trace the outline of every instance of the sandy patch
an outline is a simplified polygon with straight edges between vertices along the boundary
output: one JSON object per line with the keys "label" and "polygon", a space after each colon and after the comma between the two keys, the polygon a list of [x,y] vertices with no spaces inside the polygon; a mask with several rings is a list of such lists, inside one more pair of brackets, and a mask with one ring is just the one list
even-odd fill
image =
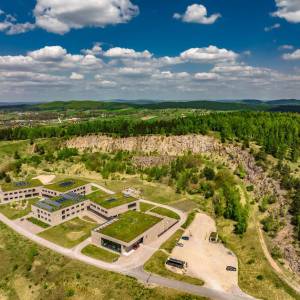
{"label": "sandy patch", "polygon": [[71,232],[66,234],[68,235],[66,235],[69,240],[71,241],[75,241],[79,239],[85,235],[85,232],[83,231],[80,231],[76,232]]}
{"label": "sandy patch", "polygon": [[[38,295],[37,291],[38,291],[39,288],[29,282],[26,278],[22,277],[19,277],[15,279],[14,284],[15,289],[19,297],[19,299],[26,300],[30,300],[37,299]],[[31,288],[28,287],[31,285]]]}
{"label": "sandy patch", "polygon": [[37,179],[41,181],[44,184],[48,184],[52,182],[55,178],[57,176],[53,175],[40,175],[32,179]]}

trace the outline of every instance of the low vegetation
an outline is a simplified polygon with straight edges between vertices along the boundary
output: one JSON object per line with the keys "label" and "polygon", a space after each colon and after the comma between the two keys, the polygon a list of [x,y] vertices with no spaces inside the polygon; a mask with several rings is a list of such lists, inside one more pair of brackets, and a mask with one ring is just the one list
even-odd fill
{"label": "low vegetation", "polygon": [[184,232],[184,230],[180,229],[178,229],[170,238],[161,245],[160,249],[162,249],[168,252],[169,253],[171,253],[174,248],[175,247],[177,243],[180,239]]}
{"label": "low vegetation", "polygon": [[0,224],[0,255],[1,259],[0,272],[0,298],[11,300],[17,299],[28,300],[37,299],[58,300],[70,298],[75,299],[119,299],[122,294],[122,300],[130,300],[134,299],[145,300],[199,300],[203,298],[181,293],[171,289],[155,287],[149,288],[139,282],[134,278],[102,270],[74,260],[69,259],[42,247],[38,246],[19,235],[1,223]]}
{"label": "low vegetation", "polygon": [[118,261],[119,256],[118,254],[104,249],[91,244],[87,246],[82,250],[82,252],[83,254],[96,259],[111,263],[116,261],[117,259]]}
{"label": "low vegetation", "polygon": [[40,233],[39,236],[57,244],[67,248],[71,248],[75,246],[89,237],[91,233],[91,230],[98,226],[96,224],[87,222],[78,218],[76,218],[66,222],[48,229]]}
{"label": "low vegetation", "polygon": [[37,219],[33,217],[31,217],[27,218],[28,221],[40,227],[44,228],[48,228],[50,226],[46,223],[42,222],[42,221]]}
{"label": "low vegetation", "polygon": [[176,213],[168,209],[161,207],[158,207],[151,209],[150,213],[151,212],[158,214],[162,216],[164,216],[178,220],[180,220],[180,216]]}

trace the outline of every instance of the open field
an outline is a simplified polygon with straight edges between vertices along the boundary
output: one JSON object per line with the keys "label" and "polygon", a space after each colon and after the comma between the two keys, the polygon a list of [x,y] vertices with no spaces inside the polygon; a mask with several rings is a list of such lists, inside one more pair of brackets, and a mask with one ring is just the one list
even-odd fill
{"label": "open field", "polygon": [[67,299],[69,294],[74,294],[70,299],[78,300],[87,299],[119,299],[122,294],[122,300],[130,300],[134,299],[145,300],[199,300],[204,298],[189,295],[165,288],[149,287],[143,285],[133,278],[102,270],[62,256],[42,247],[38,246],[19,235],[1,223],[0,224],[0,255],[1,259],[0,272],[0,299],[11,300],[36,300],[40,299],[55,300]]}
{"label": "open field", "polygon": [[276,275],[265,257],[259,241],[258,235],[254,219],[254,215],[252,214],[247,232],[242,237],[232,234],[234,224],[232,221],[221,219],[217,221],[217,226],[220,237],[225,243],[225,245],[229,248],[238,256],[239,268],[239,285],[242,290],[258,298],[267,300],[272,299],[300,299],[300,297]]}
{"label": "open field", "polygon": [[74,219],[66,222],[46,230],[39,234],[41,237],[67,248],[71,248],[75,246],[90,236],[91,232],[97,225],[89,222],[85,222],[85,221],[78,218]]}
{"label": "open field", "polygon": [[172,211],[168,209],[161,207],[157,207],[153,209],[152,208],[151,212],[158,214],[162,216],[164,216],[178,220],[180,219],[179,215]]}
{"label": "open field", "polygon": [[87,246],[81,251],[82,253],[83,254],[89,256],[96,259],[111,263],[115,261],[119,258],[119,255],[110,251],[104,249],[91,244]]}
{"label": "open field", "polygon": [[178,274],[168,270],[165,266],[165,263],[168,258],[168,255],[160,250],[159,250],[154,253],[154,255],[145,263],[144,268],[147,272],[154,273],[164,277],[181,281],[196,285],[203,285],[204,283],[203,281],[197,278],[194,278],[186,275]]}
{"label": "open field", "polygon": [[31,205],[35,203],[40,200],[38,198],[34,198],[34,199],[18,201],[3,205],[0,205],[0,212],[6,216],[8,218],[13,220],[16,219],[23,217],[31,212]]}

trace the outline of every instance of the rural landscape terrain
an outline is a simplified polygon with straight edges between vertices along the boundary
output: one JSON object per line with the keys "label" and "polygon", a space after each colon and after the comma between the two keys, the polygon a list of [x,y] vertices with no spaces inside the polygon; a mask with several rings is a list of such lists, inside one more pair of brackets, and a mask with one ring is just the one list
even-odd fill
{"label": "rural landscape terrain", "polygon": [[[0,112],[10,120],[1,125],[0,161],[2,190],[17,182],[39,178],[52,181],[70,178],[92,182],[97,186],[118,193],[129,188],[138,192],[140,197],[148,201],[140,203],[140,211],[162,214],[181,221],[162,245],[150,246],[158,250],[131,254],[145,257],[145,263],[141,267],[145,273],[190,284],[222,292],[215,295],[201,289],[195,293],[185,287],[174,288],[166,283],[154,283],[156,277],[141,280],[135,270],[131,275],[102,269],[76,259],[76,250],[89,235],[89,231],[97,225],[90,215],[53,227],[35,219],[30,221],[38,228],[39,236],[54,243],[75,251],[71,256],[47,249],[47,245],[36,244],[15,232],[8,224],[1,223],[1,255],[4,259],[1,269],[1,299],[87,299],[109,299],[117,297],[122,289],[122,299],[202,299],[200,295],[208,299],[233,299],[238,296],[246,295],[259,299],[299,299],[300,251],[299,245],[300,231],[300,216],[299,137],[300,123],[299,114],[292,112],[272,112],[252,108],[252,103],[235,110],[226,102],[227,109],[221,111],[216,103],[216,109],[184,107],[185,102],[179,102],[177,107],[163,107],[114,102],[60,102],[43,104],[3,106]],[[31,207],[39,198],[1,203],[0,214],[17,225],[31,212]],[[122,258],[112,252],[90,245],[81,252],[100,261],[112,262],[117,259],[116,266],[129,265],[130,259]],[[189,262],[185,275],[164,264],[169,256]],[[213,245],[207,241],[210,232],[218,233],[218,243]],[[237,274],[225,270],[223,263],[238,266]],[[178,242],[183,234],[190,236],[189,241]],[[46,123],[50,114],[53,122]]]}

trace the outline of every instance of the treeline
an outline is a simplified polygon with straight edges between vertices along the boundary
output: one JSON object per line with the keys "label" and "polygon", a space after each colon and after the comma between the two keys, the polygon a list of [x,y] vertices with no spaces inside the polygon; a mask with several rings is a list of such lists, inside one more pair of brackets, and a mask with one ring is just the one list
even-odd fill
{"label": "treeline", "polygon": [[296,162],[299,156],[300,140],[300,118],[298,114],[286,113],[250,112],[238,112],[216,113],[201,115],[192,115],[185,117],[179,117],[171,119],[155,119],[146,121],[138,120],[133,120],[121,117],[109,119],[102,119],[66,125],[49,127],[34,127],[30,128],[26,127],[0,129],[0,139],[5,140],[28,139],[59,137],[81,136],[94,133],[105,134],[124,137],[131,136],[153,134],[182,135],[192,133],[206,134],[210,131],[219,132],[222,140],[236,140],[241,141],[247,144],[252,140],[262,147],[264,151],[280,159],[286,158]]}

